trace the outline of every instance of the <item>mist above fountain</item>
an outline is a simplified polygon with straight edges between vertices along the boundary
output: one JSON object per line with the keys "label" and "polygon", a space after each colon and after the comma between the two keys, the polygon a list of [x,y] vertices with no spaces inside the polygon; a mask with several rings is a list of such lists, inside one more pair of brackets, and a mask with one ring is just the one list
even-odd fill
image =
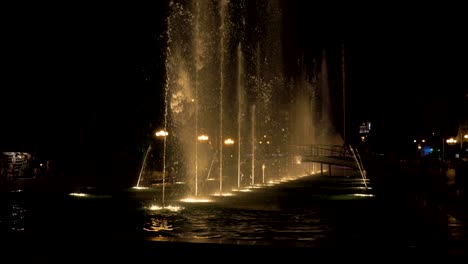
{"label": "mist above fountain", "polygon": [[166,104],[165,128],[170,132],[165,153],[165,166],[176,178],[190,186],[188,195],[198,196],[216,192],[221,195],[242,187],[263,184],[267,181],[304,173],[303,169],[291,165],[290,149],[291,145],[316,144],[327,144],[338,145],[344,143],[334,129],[325,52],[317,55],[315,66],[307,68],[300,59],[294,74],[287,74],[283,46],[283,34],[281,1],[219,1],[171,1],[169,15],[167,19],[167,32],[165,100]]}

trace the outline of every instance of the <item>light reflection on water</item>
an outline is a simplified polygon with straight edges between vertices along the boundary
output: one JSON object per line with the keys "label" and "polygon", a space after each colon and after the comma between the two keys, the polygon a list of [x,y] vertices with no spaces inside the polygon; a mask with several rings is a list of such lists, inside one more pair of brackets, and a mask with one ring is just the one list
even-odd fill
{"label": "light reflection on water", "polygon": [[[337,217],[333,211],[323,210],[328,206],[315,199],[318,191],[321,195],[330,190],[315,186],[311,189],[302,188],[309,183],[289,181],[278,185],[266,186],[262,188],[252,188],[250,192],[235,191],[232,195],[215,195],[208,197],[177,199],[169,194],[172,200],[167,200],[167,207],[158,205],[157,193],[152,193],[151,189],[134,190],[114,195],[75,193],[64,195],[38,196],[26,193],[15,193],[11,198],[11,202],[3,203],[6,207],[0,211],[0,219],[2,232],[7,228],[34,235],[81,237],[92,236],[139,236],[146,240],[241,244],[286,244],[296,246],[314,246],[328,239],[336,229],[336,220],[329,220]],[[341,198],[337,200],[348,200]],[[20,207],[18,201],[22,203]]]}
{"label": "light reflection on water", "polygon": [[11,205],[11,215],[5,219],[0,219],[2,225],[4,221],[5,221],[7,225],[9,225],[10,230],[13,231],[18,231],[20,232],[25,230],[25,220],[27,217],[27,211],[22,204],[16,203],[12,204]]}
{"label": "light reflection on water", "polygon": [[319,213],[313,210],[308,210],[301,212],[285,212],[273,211],[228,209],[204,206],[196,208],[186,208],[176,213],[167,211],[163,213],[159,211],[153,211],[148,213],[144,231],[153,232],[147,239],[161,241],[177,241],[223,243],[246,244],[269,244],[287,242],[291,244],[305,246],[314,246],[318,240],[326,238],[329,226],[326,219],[321,219]]}
{"label": "light reflection on water", "polygon": [[[168,200],[165,207],[158,206],[158,199],[148,190],[138,193],[129,192],[110,195],[54,195],[44,196],[25,192],[2,194],[0,202],[0,234],[24,234],[36,237],[55,237],[57,241],[64,239],[81,239],[131,237],[146,241],[166,241],[204,243],[255,245],[274,245],[300,247],[312,247],[340,243],[347,245],[357,244],[380,245],[391,243],[417,247],[432,245],[434,241],[426,238],[435,228],[425,230],[420,218],[414,216],[414,211],[399,211],[395,214],[379,204],[372,192],[356,194],[360,186],[354,186],[355,182],[343,181],[340,186],[332,186],[316,181],[309,182],[290,182],[265,188],[258,188],[249,192],[239,192],[232,196],[212,196],[209,201],[198,199],[178,199]],[[454,243],[465,244],[465,224],[449,216],[445,228]]]}
{"label": "light reflection on water", "polygon": [[[467,245],[466,232],[466,222],[457,219],[457,215],[444,215],[442,210],[434,211],[429,222],[416,215],[415,208],[410,208],[406,211],[398,207],[397,213],[388,210],[394,206],[381,207],[382,203],[374,203],[374,196],[353,193],[360,188],[349,189],[344,181],[342,188],[328,188],[319,182],[310,182],[310,186],[302,187],[304,183],[293,182],[284,187],[259,188],[251,192],[240,192],[238,196],[214,197],[209,203],[199,199],[168,201],[167,206],[161,207],[146,193],[136,197],[133,193],[109,195],[53,195],[45,197],[24,192],[0,196],[0,237],[5,237],[4,233],[36,236],[40,241],[44,236],[55,241],[81,240],[88,241],[103,237],[106,242],[115,238],[128,237],[135,238],[139,241],[182,242],[233,245],[267,245],[303,248],[330,246],[348,246],[384,248],[406,247],[417,249],[423,248],[442,250],[445,242],[460,252],[464,251]],[[435,231],[443,233],[435,236]]]}

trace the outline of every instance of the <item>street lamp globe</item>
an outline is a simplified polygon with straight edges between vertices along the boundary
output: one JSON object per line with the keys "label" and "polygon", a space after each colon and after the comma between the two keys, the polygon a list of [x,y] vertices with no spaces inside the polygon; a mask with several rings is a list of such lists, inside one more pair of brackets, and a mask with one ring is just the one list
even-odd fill
{"label": "street lamp globe", "polygon": [[158,131],[154,134],[158,137],[164,137],[168,136],[168,132],[164,130],[159,130],[161,131]]}

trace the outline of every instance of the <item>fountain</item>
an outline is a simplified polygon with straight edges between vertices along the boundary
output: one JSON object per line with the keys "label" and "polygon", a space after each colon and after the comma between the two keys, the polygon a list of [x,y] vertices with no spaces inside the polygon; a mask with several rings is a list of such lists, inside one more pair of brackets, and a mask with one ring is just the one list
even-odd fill
{"label": "fountain", "polygon": [[140,182],[142,178],[143,170],[144,172],[145,167],[149,152],[150,152],[151,148],[151,146],[148,146],[147,150],[143,159],[143,161],[142,166],[140,170],[139,175],[136,186],[134,187],[137,188],[141,188],[140,186]]}
{"label": "fountain", "polygon": [[241,155],[242,157],[241,148],[241,143],[240,145],[241,140],[242,116],[242,105],[244,100],[243,91],[243,77],[244,73],[243,68],[242,43],[239,43],[237,49],[237,66],[238,64],[237,71],[237,110],[237,190],[239,190],[241,186]]}
{"label": "fountain", "polygon": [[[107,196],[73,193],[64,201],[60,199],[32,200],[33,206],[42,206],[30,211],[22,208],[24,199],[0,212],[0,220],[12,221],[13,227],[25,219],[26,228],[19,226],[19,230],[38,235],[37,241],[55,232],[54,242],[82,236],[85,243],[78,244],[80,249],[89,242],[111,237],[120,240],[130,239],[139,254],[141,243],[134,238],[158,241],[223,243],[235,245],[279,245],[268,249],[268,255],[286,246],[302,248],[316,246],[330,234],[335,239],[341,221],[345,222],[343,245],[362,244],[348,239],[359,237],[354,232],[370,227],[374,219],[367,217],[367,205],[350,206],[327,201],[323,202],[322,196],[333,196],[336,190],[343,191],[338,194],[347,199],[357,199],[343,192],[358,185],[355,179],[344,180],[340,190],[333,181],[316,173],[314,164],[302,161],[294,155],[295,146],[314,144],[343,145],[333,126],[328,78],[327,53],[318,51],[310,69],[300,57],[291,65],[283,55],[282,14],[280,0],[232,1],[175,1],[170,1],[167,25],[165,63],[166,71],[164,93],[164,128],[155,135],[164,139],[163,148],[148,147],[144,156],[136,187],[141,188],[142,180],[152,148],[163,152],[162,182],[151,184],[151,188]],[[156,258],[169,252],[163,248],[154,249]],[[368,187],[365,171],[360,168],[363,184]],[[7,227],[10,234],[11,226],[1,224],[1,228]],[[219,247],[209,247],[208,254]],[[186,252],[187,247],[173,252]],[[20,216],[18,222],[11,216]],[[375,236],[368,239],[373,244]],[[343,207],[347,213],[340,213]]]}
{"label": "fountain", "polygon": [[[215,194],[222,196],[231,190],[239,190],[245,187],[256,185],[255,174],[261,175],[264,184],[264,167],[269,167],[269,176],[272,180],[303,175],[305,171],[291,164],[290,146],[305,144],[342,144],[342,140],[333,128],[327,78],[326,53],[318,54],[312,71],[299,60],[296,73],[287,75],[283,52],[281,1],[259,1],[255,7],[245,1],[191,1],[185,2],[171,1],[167,25],[165,104],[165,128],[172,134],[167,140],[168,155],[164,154],[164,167],[178,165],[176,178],[187,186],[188,196],[199,197]],[[232,152],[230,147],[223,146],[227,138],[236,138],[237,152]],[[203,135],[207,140],[198,140]]]}

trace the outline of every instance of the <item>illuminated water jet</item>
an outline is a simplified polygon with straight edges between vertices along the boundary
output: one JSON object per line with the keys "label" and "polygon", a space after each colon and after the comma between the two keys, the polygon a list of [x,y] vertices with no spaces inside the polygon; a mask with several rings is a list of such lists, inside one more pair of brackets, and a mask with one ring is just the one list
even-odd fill
{"label": "illuminated water jet", "polygon": [[[171,2],[167,22],[165,64],[166,68],[165,99],[165,126],[172,134],[167,139],[168,152],[165,163],[170,171],[176,171],[176,179],[187,183],[187,195],[197,197],[236,188],[241,189],[248,185],[263,184],[289,176],[293,179],[311,173],[307,163],[291,164],[291,146],[309,144],[342,144],[339,134],[335,132],[331,117],[330,97],[326,53],[318,54],[313,67],[306,69],[304,62],[300,60],[294,73],[287,72],[283,55],[282,14],[280,1],[268,1],[261,5],[254,7],[244,1],[205,1]],[[236,134],[237,151],[231,153],[230,147],[223,147],[224,140]],[[201,135],[206,135],[208,140],[202,142],[197,138]],[[265,168],[268,168],[268,179],[265,179]],[[255,179],[255,175],[262,175],[262,180]],[[250,18],[245,14],[254,14]]]}
{"label": "illuminated water jet", "polygon": [[143,160],[142,166],[140,170],[138,179],[137,183],[135,187],[138,188],[140,187],[140,183],[142,176],[143,172],[145,168],[146,163],[148,155],[151,149],[151,146],[148,147]]}

